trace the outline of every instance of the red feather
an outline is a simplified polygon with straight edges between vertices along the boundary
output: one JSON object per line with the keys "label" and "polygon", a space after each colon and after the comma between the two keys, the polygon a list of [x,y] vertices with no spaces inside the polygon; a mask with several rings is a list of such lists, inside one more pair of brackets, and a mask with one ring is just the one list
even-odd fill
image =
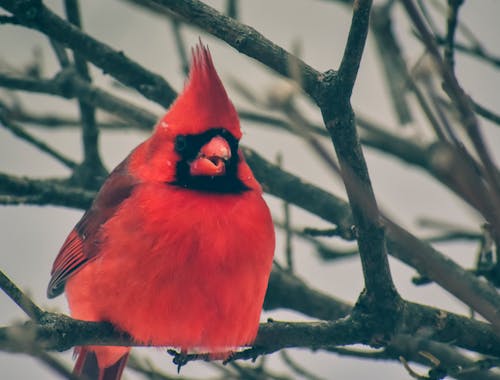
{"label": "red feather", "polygon": [[[195,50],[189,81],[184,91],[157,125],[154,134],[137,148],[109,176],[90,208],[67,238],[54,264],[48,294],[52,297],[65,290],[73,317],[91,321],[108,321],[132,336],[137,342],[199,350],[223,351],[251,343],[256,335],[263,301],[271,268],[275,241],[272,221],[260,187],[237,147],[241,134],[238,117],[215,70],[208,49],[200,45]],[[129,351],[127,347],[90,347],[81,348],[75,372],[90,375],[84,371],[95,355],[99,377],[106,373],[119,378]]]}
{"label": "red feather", "polygon": [[52,298],[63,292],[66,281],[71,275],[99,253],[99,237],[100,227],[116,212],[123,200],[129,196],[137,182],[135,178],[127,170],[128,159],[126,159],[111,173],[97,195],[91,207],[77,224],[66,239],[61,248],[59,253],[54,262],[51,274],[51,279],[48,286],[47,293],[48,297]]}

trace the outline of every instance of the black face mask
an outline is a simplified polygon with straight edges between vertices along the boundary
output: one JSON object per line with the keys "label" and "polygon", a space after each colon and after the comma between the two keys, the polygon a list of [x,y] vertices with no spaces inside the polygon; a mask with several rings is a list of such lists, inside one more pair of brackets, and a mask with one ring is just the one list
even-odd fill
{"label": "black face mask", "polygon": [[[169,184],[181,187],[205,192],[220,193],[240,193],[250,189],[237,177],[237,170],[240,159],[238,153],[238,141],[228,130],[221,128],[213,128],[200,134],[182,135],[177,136],[175,142],[175,150],[181,157],[176,166],[176,179]],[[225,173],[217,176],[194,176],[190,174],[190,163],[197,158],[201,148],[217,135],[226,140],[231,150],[231,157],[225,164]]]}

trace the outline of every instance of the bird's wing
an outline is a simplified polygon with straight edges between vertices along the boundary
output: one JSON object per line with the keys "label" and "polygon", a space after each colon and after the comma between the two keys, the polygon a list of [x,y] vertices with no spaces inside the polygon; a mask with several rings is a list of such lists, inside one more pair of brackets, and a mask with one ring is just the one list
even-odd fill
{"label": "bird's wing", "polygon": [[68,278],[99,254],[99,246],[98,233],[101,226],[114,215],[124,200],[130,196],[134,188],[138,184],[138,180],[127,171],[127,159],[118,165],[109,176],[95,198],[91,207],[84,215],[67,237],[59,253],[54,262],[51,273],[51,277],[47,291],[47,296],[51,298],[55,297],[63,292],[65,284]]}

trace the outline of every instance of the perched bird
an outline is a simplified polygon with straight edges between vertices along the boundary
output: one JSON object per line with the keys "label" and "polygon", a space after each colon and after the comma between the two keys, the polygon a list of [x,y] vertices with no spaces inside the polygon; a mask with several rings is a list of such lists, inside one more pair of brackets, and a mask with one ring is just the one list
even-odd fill
{"label": "perched bird", "polygon": [[[137,147],[110,174],[90,207],[67,237],[53,265],[47,293],[50,299],[65,291],[73,318],[90,321],[108,321],[138,342],[158,346],[173,346],[185,350],[227,351],[253,342],[256,336],[261,310],[271,268],[275,243],[274,229],[268,208],[262,197],[262,191],[238,147],[242,135],[238,116],[216,72],[208,48],[200,43],[194,50],[188,83],[181,94],[156,126],[153,135]],[[114,346],[86,346],[77,348],[78,357],[74,372],[101,380],[120,379],[130,348]]]}

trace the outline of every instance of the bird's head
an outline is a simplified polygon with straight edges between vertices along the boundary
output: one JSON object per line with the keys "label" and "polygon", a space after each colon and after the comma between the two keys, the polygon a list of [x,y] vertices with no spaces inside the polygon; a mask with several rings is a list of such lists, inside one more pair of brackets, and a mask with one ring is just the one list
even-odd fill
{"label": "bird's head", "polygon": [[239,141],[242,135],[238,116],[234,106],[230,100],[216,71],[208,48],[200,43],[193,50],[193,57],[188,81],[183,91],[158,123],[152,136],[145,144],[148,152],[144,157],[148,159],[150,167],[168,183],[185,188],[218,193],[235,193],[259,187],[238,148]]}

